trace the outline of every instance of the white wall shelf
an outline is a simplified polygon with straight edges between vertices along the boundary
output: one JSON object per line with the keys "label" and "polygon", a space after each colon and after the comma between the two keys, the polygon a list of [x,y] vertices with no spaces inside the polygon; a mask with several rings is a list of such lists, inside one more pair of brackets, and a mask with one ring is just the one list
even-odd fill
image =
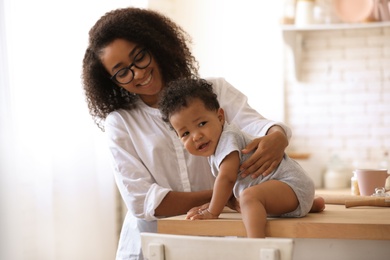
{"label": "white wall shelf", "polygon": [[284,32],[288,32],[293,31],[297,32],[302,31],[308,31],[329,30],[333,30],[354,29],[360,29],[375,28],[386,27],[390,26],[390,22],[372,22],[368,23],[350,23],[328,24],[316,24],[304,26],[286,25],[282,25],[281,27]]}
{"label": "white wall shelf", "polygon": [[306,32],[315,31],[345,30],[357,29],[361,29],[380,28],[390,27],[390,22],[372,22],[370,23],[352,23],[330,24],[317,24],[304,26],[286,25],[282,25],[281,28],[283,35],[284,40],[288,47],[289,51],[289,56],[294,62],[295,76],[298,81],[300,77],[300,68],[302,49],[303,34]]}

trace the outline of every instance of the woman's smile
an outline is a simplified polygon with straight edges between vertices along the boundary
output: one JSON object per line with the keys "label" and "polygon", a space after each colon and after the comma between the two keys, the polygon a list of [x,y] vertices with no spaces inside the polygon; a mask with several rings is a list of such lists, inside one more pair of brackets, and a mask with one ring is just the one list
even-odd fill
{"label": "woman's smile", "polygon": [[147,77],[145,81],[136,85],[137,87],[141,86],[139,87],[143,87],[147,85],[151,82],[152,78],[152,72],[151,74],[150,72],[149,77]]}

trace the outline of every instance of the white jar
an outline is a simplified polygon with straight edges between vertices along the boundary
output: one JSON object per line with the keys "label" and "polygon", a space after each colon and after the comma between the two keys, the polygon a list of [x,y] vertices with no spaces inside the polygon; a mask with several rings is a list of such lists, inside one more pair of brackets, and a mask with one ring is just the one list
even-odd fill
{"label": "white jar", "polygon": [[351,178],[351,194],[354,195],[360,195],[359,187],[358,186],[358,182],[356,174],[356,172],[353,172],[353,176]]}
{"label": "white jar", "polygon": [[295,24],[295,25],[300,26],[308,25],[314,23],[314,13],[315,1],[313,0],[298,0],[296,4]]}

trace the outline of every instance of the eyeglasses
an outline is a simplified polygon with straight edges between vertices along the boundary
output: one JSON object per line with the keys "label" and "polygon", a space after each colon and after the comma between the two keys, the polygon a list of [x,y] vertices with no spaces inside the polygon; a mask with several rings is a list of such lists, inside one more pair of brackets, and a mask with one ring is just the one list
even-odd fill
{"label": "eyeglasses", "polygon": [[150,65],[151,61],[151,56],[149,52],[146,48],[145,48],[141,50],[135,55],[134,60],[129,66],[121,69],[114,74],[111,78],[111,80],[115,81],[120,84],[127,84],[131,82],[134,78],[134,72],[132,69],[133,66],[139,69],[144,69]]}

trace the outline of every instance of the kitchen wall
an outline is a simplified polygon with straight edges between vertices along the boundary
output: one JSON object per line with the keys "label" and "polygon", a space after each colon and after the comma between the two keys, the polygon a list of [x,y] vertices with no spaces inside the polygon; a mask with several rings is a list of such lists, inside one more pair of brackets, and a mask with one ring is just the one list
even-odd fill
{"label": "kitchen wall", "polygon": [[324,170],[330,157],[336,154],[349,167],[377,167],[385,151],[390,151],[390,26],[380,28],[374,28],[339,30],[309,31],[302,33],[302,53],[299,80],[295,78],[292,56],[286,54],[285,71],[285,81],[286,123],[292,127],[293,137],[290,144],[290,149],[301,152],[310,152],[315,158],[316,166]]}
{"label": "kitchen wall", "polygon": [[247,0],[236,1],[232,0],[149,0],[149,8],[159,11],[170,17],[187,31],[193,40],[191,46],[194,55],[199,62],[201,77],[223,77],[248,96],[249,103],[265,117],[275,120],[283,120],[284,116],[283,79],[283,44],[279,21],[283,3],[282,1],[270,1],[265,5],[259,1]]}

